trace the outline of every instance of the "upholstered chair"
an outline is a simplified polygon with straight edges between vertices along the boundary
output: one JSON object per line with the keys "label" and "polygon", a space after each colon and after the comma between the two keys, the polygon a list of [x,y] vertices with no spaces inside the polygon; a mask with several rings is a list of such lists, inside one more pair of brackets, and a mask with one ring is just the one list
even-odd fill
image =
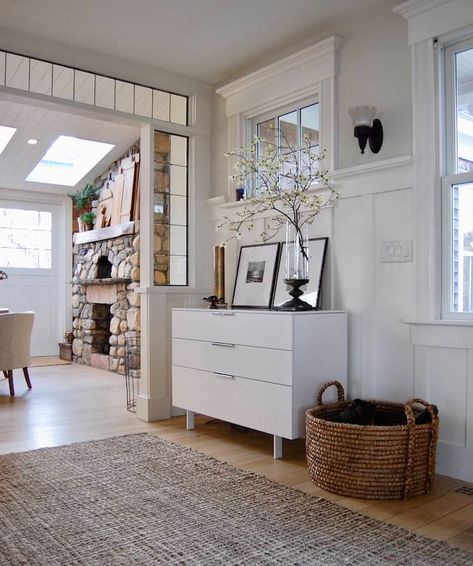
{"label": "upholstered chair", "polygon": [[28,371],[28,366],[30,362],[30,348],[31,336],[34,319],[34,312],[15,312],[17,313],[0,314],[0,369],[8,380],[11,397],[15,395],[13,379],[13,369],[22,368],[25,380],[29,389],[32,387]]}

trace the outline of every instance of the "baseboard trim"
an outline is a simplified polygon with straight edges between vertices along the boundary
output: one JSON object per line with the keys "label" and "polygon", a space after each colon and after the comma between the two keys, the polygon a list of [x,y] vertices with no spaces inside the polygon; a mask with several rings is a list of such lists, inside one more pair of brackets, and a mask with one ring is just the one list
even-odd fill
{"label": "baseboard trim", "polygon": [[161,397],[153,397],[137,396],[136,401],[136,414],[138,419],[148,422],[169,419],[171,416],[171,400],[169,396]]}
{"label": "baseboard trim", "polygon": [[465,481],[473,482],[473,448],[440,442],[439,441],[437,449],[437,465],[436,469],[437,473]]}

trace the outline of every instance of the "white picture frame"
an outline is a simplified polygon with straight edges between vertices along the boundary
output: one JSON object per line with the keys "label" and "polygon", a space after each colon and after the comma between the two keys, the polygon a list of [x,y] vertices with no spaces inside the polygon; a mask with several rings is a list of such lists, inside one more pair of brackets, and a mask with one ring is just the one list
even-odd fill
{"label": "white picture frame", "polygon": [[276,242],[265,244],[242,246],[240,250],[235,281],[232,303],[232,308],[249,308],[270,309],[274,288],[276,269],[278,263],[280,244]]}
{"label": "white picture frame", "polygon": [[[321,293],[320,293],[328,241],[328,237],[314,238],[308,240],[309,252],[309,283],[305,286],[300,288],[305,292],[299,299],[307,302],[315,309],[320,309],[320,303]],[[285,251],[286,243],[282,243],[281,250],[272,304],[272,308],[278,308],[291,299],[289,292],[290,288],[284,283],[285,273]]]}

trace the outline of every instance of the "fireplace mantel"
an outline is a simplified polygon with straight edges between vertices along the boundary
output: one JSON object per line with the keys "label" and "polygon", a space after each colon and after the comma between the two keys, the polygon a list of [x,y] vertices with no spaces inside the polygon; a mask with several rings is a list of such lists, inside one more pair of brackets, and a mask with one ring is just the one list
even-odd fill
{"label": "fireplace mantel", "polygon": [[124,235],[130,235],[139,232],[139,227],[137,226],[135,221],[128,222],[113,226],[97,229],[81,232],[74,233],[73,238],[73,242],[75,245],[101,241],[117,238]]}
{"label": "fireplace mantel", "polygon": [[79,280],[77,284],[85,286],[102,285],[109,285],[107,286],[114,285],[123,284],[127,285],[131,283],[133,279],[124,277],[126,278],[101,278],[91,279]]}

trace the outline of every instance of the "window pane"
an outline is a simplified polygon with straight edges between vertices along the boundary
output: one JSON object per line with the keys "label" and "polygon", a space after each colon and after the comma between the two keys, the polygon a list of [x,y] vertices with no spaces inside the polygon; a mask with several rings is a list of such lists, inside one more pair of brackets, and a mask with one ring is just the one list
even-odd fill
{"label": "window pane", "polygon": [[269,146],[275,143],[276,128],[274,119],[273,119],[262,122],[257,125],[257,134],[260,139],[261,137],[263,141],[258,144],[258,153],[261,157],[267,154]]}
{"label": "window pane", "polygon": [[[188,143],[187,137],[155,131],[154,196],[153,210],[154,216],[154,285],[187,285],[187,186],[188,170],[187,165]],[[173,260],[172,256],[179,256],[178,260]]]}
{"label": "window pane", "polygon": [[452,276],[451,295],[451,307],[453,312],[473,312],[473,183],[465,183],[452,186],[451,193],[451,206],[452,216],[451,221],[452,235],[451,272]]}
{"label": "window pane", "polygon": [[51,212],[8,208],[0,208],[0,267],[23,268],[29,268],[33,269],[42,268],[51,269],[51,258],[52,240],[51,229],[52,217]]}
{"label": "window pane", "polygon": [[299,112],[295,111],[279,117],[278,122],[279,136],[280,140],[279,145],[282,151],[286,151],[289,149],[299,147],[298,130],[298,125],[297,121]]}
{"label": "window pane", "polygon": [[319,104],[314,104],[301,109],[301,137],[302,141],[308,140],[310,146],[319,145]]}
{"label": "window pane", "polygon": [[473,171],[473,49],[469,49],[456,55],[456,109],[457,131],[457,172],[461,173],[471,171]]}

